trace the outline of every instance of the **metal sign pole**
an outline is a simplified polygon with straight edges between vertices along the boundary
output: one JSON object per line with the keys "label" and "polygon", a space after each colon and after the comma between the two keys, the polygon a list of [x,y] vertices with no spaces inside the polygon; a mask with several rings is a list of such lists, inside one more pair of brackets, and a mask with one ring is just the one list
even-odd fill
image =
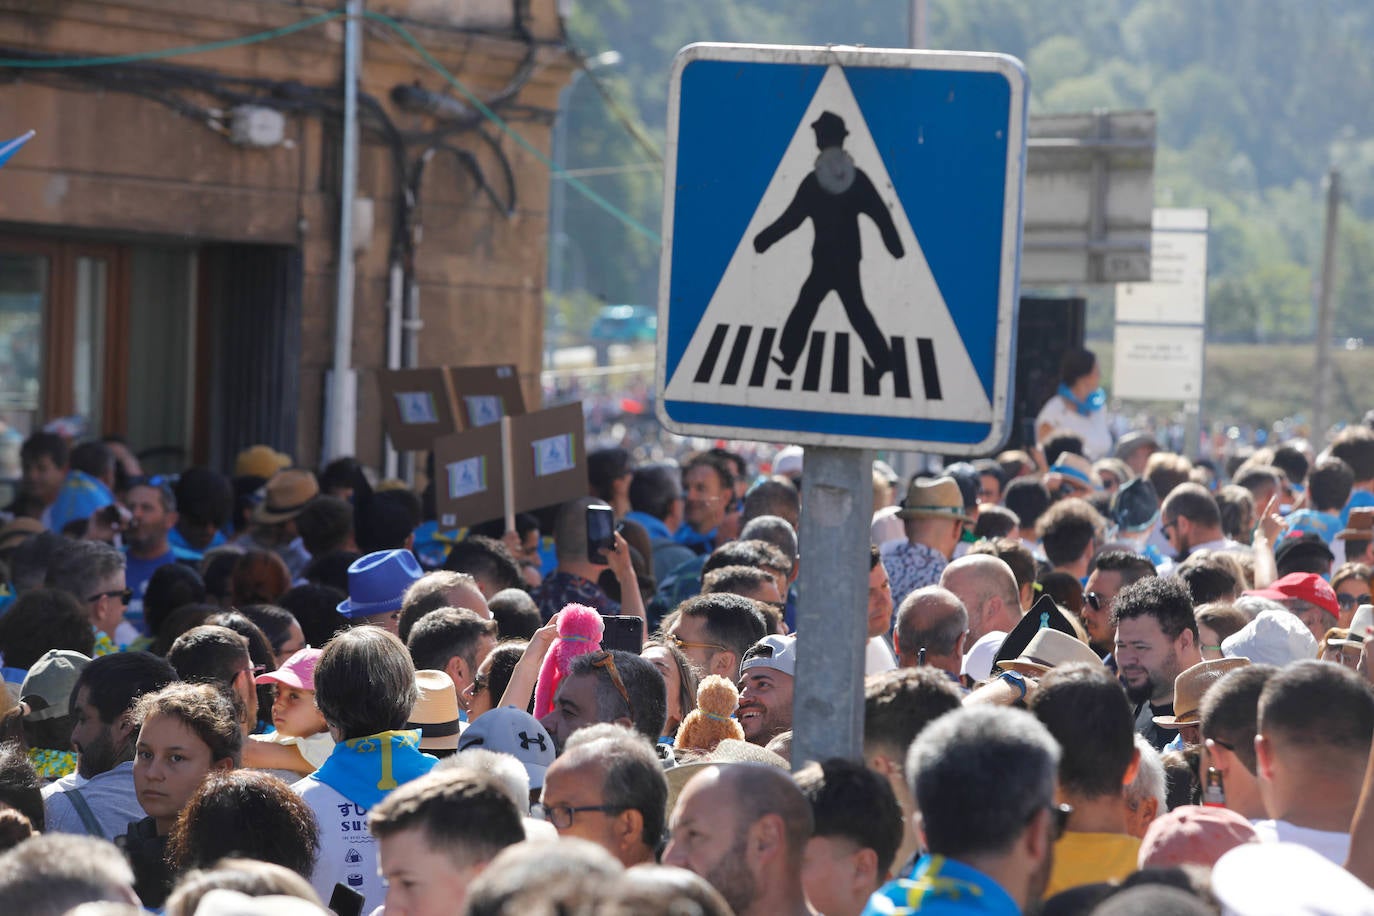
{"label": "metal sign pole", "polygon": [[844,757],[858,760],[862,757],[863,686],[867,629],[866,611],[872,494],[872,451],[812,446],[806,450],[802,489],[800,590],[796,621],[798,636],[798,663],[794,684],[793,715],[794,729],[792,759],[795,770],[810,760]]}

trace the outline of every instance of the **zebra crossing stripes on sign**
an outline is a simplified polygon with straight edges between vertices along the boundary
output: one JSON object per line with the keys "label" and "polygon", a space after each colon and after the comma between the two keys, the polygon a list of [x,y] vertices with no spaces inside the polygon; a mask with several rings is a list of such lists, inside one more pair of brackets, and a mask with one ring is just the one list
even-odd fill
{"label": "zebra crossing stripes on sign", "polygon": [[[811,393],[823,391],[839,394],[861,391],[865,397],[913,398],[912,374],[918,386],[915,397],[939,402],[943,397],[933,339],[921,337],[909,341],[897,336],[889,339],[890,370],[880,375],[869,362],[860,363],[861,351],[851,360],[851,335],[845,332],[812,331],[803,360],[804,370],[798,390]],[[755,328],[748,324],[737,325],[717,324],[711,334],[709,342],[693,377],[695,384],[763,388],[771,382],[778,391],[792,391],[793,378],[775,370],[770,373],[773,345],[778,333],[777,327]],[[908,370],[909,360],[914,360],[914,370]]]}
{"label": "zebra crossing stripes on sign", "polygon": [[827,445],[923,447],[969,452],[994,448],[1003,440],[1009,412],[1024,146],[1024,75],[1016,61],[999,55],[697,45],[680,52],[673,75],[659,332],[659,414],[666,426],[679,432],[772,439]]}

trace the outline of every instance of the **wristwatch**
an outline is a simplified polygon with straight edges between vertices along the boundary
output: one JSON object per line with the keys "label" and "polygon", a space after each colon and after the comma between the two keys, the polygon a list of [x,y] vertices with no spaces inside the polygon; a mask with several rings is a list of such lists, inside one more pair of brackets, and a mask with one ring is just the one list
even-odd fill
{"label": "wristwatch", "polygon": [[1016,687],[1019,691],[1018,700],[1024,700],[1027,692],[1026,682],[1024,676],[1019,672],[1011,670],[1002,670],[999,675],[1001,679]]}

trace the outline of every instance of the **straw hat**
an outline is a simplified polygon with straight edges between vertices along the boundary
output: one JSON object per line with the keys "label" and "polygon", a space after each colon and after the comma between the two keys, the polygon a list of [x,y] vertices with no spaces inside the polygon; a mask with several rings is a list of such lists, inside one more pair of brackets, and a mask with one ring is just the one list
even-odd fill
{"label": "straw hat", "polygon": [[422,750],[457,750],[461,726],[456,688],[448,673],[436,670],[420,670],[415,673],[420,696],[412,710],[407,728],[420,730],[421,737],[419,745]]}
{"label": "straw hat", "polygon": [[290,467],[292,463],[291,457],[264,444],[258,444],[243,450],[236,455],[234,476],[251,476],[270,478],[277,472]]}
{"label": "straw hat", "polygon": [[1101,665],[1102,661],[1092,649],[1081,641],[1058,630],[1046,627],[1036,632],[1020,656],[1000,663],[1000,668],[1038,677],[1058,666],[1073,663],[1085,663]]}
{"label": "straw hat", "polygon": [[1231,671],[1250,665],[1249,659],[1237,657],[1204,661],[1189,668],[1177,675],[1174,686],[1174,714],[1167,716],[1153,716],[1155,725],[1168,729],[1176,729],[1183,726],[1200,724],[1200,704],[1204,695],[1213,684]]}
{"label": "straw hat", "polygon": [[264,486],[265,497],[263,502],[254,508],[251,521],[260,524],[274,524],[295,518],[319,493],[319,487],[313,472],[306,470],[291,469],[280,471],[273,475]]}
{"label": "straw hat", "polygon": [[1355,508],[1350,511],[1347,527],[1336,534],[1335,538],[1343,540],[1347,539],[1365,541],[1374,540],[1374,508]]}
{"label": "straw hat", "polygon": [[973,521],[965,512],[963,496],[958,483],[951,477],[917,478],[912,481],[898,514],[902,518],[933,518],[938,517],[967,522]]}

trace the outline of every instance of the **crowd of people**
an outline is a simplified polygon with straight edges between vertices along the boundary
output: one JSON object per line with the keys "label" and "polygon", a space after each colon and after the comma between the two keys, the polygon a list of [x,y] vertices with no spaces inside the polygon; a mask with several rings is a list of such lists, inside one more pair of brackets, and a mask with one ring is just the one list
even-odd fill
{"label": "crowd of people", "polygon": [[[0,669],[8,694],[0,731],[0,912],[23,914],[381,913],[390,916],[545,913],[734,916],[986,913],[1374,913],[1374,662],[1374,428],[1349,425],[1328,443],[1287,442],[1212,466],[1163,450],[1147,431],[1118,436],[1073,421],[1043,424],[1038,445],[905,481],[875,461],[867,600],[832,612],[865,618],[862,756],[810,761],[793,757],[794,691],[799,640],[833,638],[794,629],[804,555],[828,547],[799,543],[805,451],[789,446],[761,461],[720,446],[675,461],[640,461],[620,447],[589,454],[587,495],[538,513],[451,530],[436,523],[432,494],[375,478],[348,458],[313,472],[264,445],[244,450],[230,475],[196,466],[170,479],[145,476],[118,442],[78,442],[40,431],[22,444],[23,485],[0,532]],[[1090,414],[1096,367],[1079,360],[1051,416]],[[589,539],[587,513],[608,506],[619,523],[608,544]]]}

